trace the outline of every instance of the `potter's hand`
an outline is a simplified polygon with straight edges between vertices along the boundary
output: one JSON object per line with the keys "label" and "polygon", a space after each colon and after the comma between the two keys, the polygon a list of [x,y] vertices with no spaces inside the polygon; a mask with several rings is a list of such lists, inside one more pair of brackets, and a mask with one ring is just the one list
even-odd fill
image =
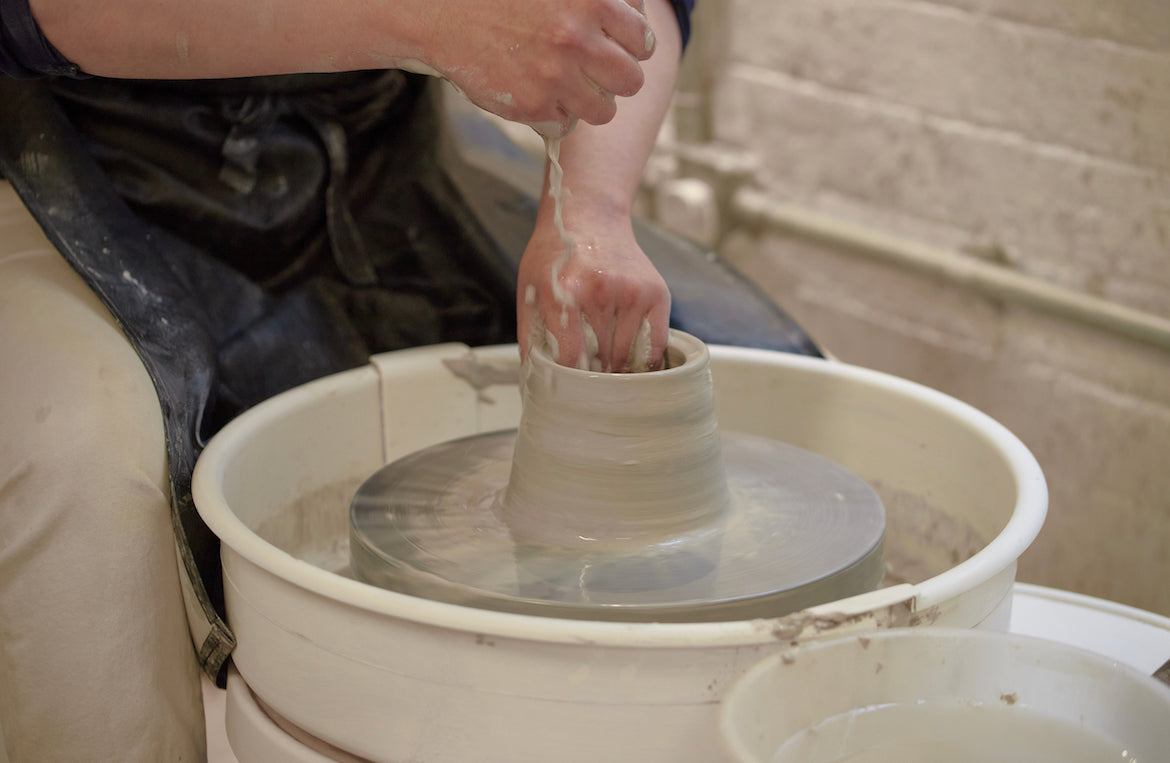
{"label": "potter's hand", "polygon": [[437,10],[424,61],[456,85],[475,104],[509,120],[528,123],[547,136],[556,137],[567,133],[575,117],[591,124],[604,124],[612,119],[616,109],[614,96],[632,96],[643,86],[644,76],[639,62],[649,58],[654,48],[654,37],[643,9],[644,0],[502,0],[496,3],[479,0],[450,0],[432,5]]}
{"label": "potter's hand", "polygon": [[568,232],[573,238],[572,256],[564,260],[565,246],[554,224],[540,222],[522,258],[518,284],[518,333],[522,357],[535,345],[543,343],[561,365],[606,372],[640,371],[661,369],[668,333],[670,294],[664,281],[635,241],[629,217],[613,220],[595,220],[583,225],[579,220]]}

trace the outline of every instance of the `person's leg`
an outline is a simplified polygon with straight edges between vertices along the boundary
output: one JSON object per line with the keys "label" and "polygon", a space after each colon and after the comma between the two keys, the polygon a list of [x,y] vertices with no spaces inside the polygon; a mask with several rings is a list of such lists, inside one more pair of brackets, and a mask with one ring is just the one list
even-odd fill
{"label": "person's leg", "polygon": [[160,407],[150,379],[135,352],[99,301],[44,237],[6,183],[0,182],[0,728],[10,761],[198,761],[206,758],[199,671],[186,626],[170,519],[167,464]]}

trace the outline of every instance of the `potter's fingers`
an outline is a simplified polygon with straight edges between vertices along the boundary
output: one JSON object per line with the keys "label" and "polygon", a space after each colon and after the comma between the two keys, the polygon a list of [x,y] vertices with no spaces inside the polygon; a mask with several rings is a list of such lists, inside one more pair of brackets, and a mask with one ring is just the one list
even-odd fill
{"label": "potter's fingers", "polygon": [[636,46],[648,48],[645,55],[639,55],[628,47],[628,42],[607,37],[593,48],[590,56],[582,63],[582,71],[594,82],[605,90],[619,96],[627,97],[636,94],[644,83],[644,75],[639,60],[645,60],[653,49],[654,42],[652,33],[646,25],[644,34],[648,35]]}
{"label": "potter's fingers", "polygon": [[663,366],[663,360],[669,333],[669,306],[659,303],[651,308],[649,312],[641,315],[635,313],[631,314],[618,325],[614,343],[614,371],[638,372],[660,370]]}
{"label": "potter's fingers", "polygon": [[641,66],[618,69],[612,67],[609,62],[596,60],[585,63],[582,68],[582,73],[585,83],[590,86],[593,91],[611,100],[616,96],[627,97],[635,95],[641,88],[646,80]]}
{"label": "potter's fingers", "polygon": [[617,113],[617,104],[613,93],[608,91],[582,74],[580,80],[580,86],[571,92],[565,91],[561,96],[561,110],[572,113],[587,123],[594,125],[607,124]]}
{"label": "potter's fingers", "polygon": [[[521,362],[523,362],[527,359],[530,349],[531,343],[529,337],[529,327],[526,325],[518,325],[517,338],[519,351]],[[522,324],[525,322],[519,322]]]}
{"label": "potter's fingers", "polygon": [[629,356],[628,345],[622,337],[623,333],[619,324],[615,324],[615,331],[609,352],[604,357],[604,361],[610,373],[628,373],[631,369],[628,356]]}
{"label": "potter's fingers", "polygon": [[564,109],[590,124],[599,125],[608,123],[616,113],[617,107],[615,96],[632,96],[640,90],[645,80],[641,66],[608,40],[604,51],[584,63],[574,86],[565,89],[559,94],[560,102]]}
{"label": "potter's fingers", "polygon": [[[534,287],[528,286],[530,296],[518,305],[517,314],[517,339],[522,363],[526,359],[534,341],[534,333],[539,322],[538,318],[534,320],[533,313],[535,309],[534,298]],[[535,341],[539,341],[538,337]]]}
{"label": "potter's fingers", "polygon": [[639,61],[648,59],[653,52],[655,45],[655,38],[645,11],[644,2],[637,0],[633,2],[619,2],[610,6],[610,11],[602,19],[602,30],[627,52]]}
{"label": "potter's fingers", "polygon": [[584,326],[586,330],[586,339],[590,370],[608,373],[614,371],[613,354],[614,329],[618,320],[612,308],[589,312],[584,321]]}
{"label": "potter's fingers", "polygon": [[598,351],[599,341],[599,336],[588,319],[583,316],[582,321],[582,350],[579,356],[577,367],[581,369],[596,372],[604,372],[608,370],[606,365],[602,361]]}
{"label": "potter's fingers", "polygon": [[639,372],[649,370],[657,370],[662,367],[662,357],[668,340],[670,300],[669,293],[662,283],[662,292],[648,287],[637,300],[622,309],[616,323],[612,351],[613,370],[620,372]]}
{"label": "potter's fingers", "polygon": [[560,306],[554,303],[547,309],[540,310],[547,336],[551,338],[549,350],[558,364],[574,368],[588,369],[588,359],[585,355],[585,350],[582,317],[578,309]]}
{"label": "potter's fingers", "polygon": [[627,313],[622,320],[615,322],[610,360],[613,372],[633,372],[648,370],[644,356],[649,352],[650,324],[642,313]]}
{"label": "potter's fingers", "polygon": [[556,108],[556,117],[551,120],[526,123],[541,136],[550,139],[565,138],[577,123],[578,119],[563,106],[558,104]]}
{"label": "potter's fingers", "polygon": [[618,372],[623,371],[622,364],[618,362],[618,358],[615,354],[615,347],[617,340],[618,329],[620,328],[620,316],[616,311],[610,318],[609,326],[606,334],[608,339],[607,346],[603,361],[607,372]]}
{"label": "potter's fingers", "polygon": [[670,302],[669,298],[664,301],[656,303],[647,316],[647,320],[650,326],[649,344],[645,359],[647,370],[660,370],[663,366],[669,338]]}

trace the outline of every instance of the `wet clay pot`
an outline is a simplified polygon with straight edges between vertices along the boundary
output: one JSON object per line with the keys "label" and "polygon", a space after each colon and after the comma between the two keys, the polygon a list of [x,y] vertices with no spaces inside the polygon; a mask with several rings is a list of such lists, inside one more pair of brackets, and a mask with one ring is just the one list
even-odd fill
{"label": "wet clay pot", "polygon": [[707,346],[694,337],[674,330],[670,336],[665,370],[636,373],[604,373],[584,371],[559,365],[542,349],[534,349],[522,372],[523,411],[517,433],[512,466],[501,514],[517,540],[543,545],[627,545],[641,547],[705,531],[729,508],[730,498],[722,456]]}

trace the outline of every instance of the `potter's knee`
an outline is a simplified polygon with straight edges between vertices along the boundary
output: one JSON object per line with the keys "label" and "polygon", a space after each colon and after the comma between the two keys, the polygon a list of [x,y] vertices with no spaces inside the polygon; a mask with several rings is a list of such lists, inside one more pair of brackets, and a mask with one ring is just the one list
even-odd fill
{"label": "potter's knee", "polygon": [[161,410],[152,390],[128,390],[118,382],[109,383],[96,374],[87,389],[81,390],[78,385],[64,385],[49,389],[25,406],[4,412],[5,431],[19,440],[18,450],[4,459],[10,462],[17,460],[37,468],[54,467],[62,479],[88,479],[96,490],[100,485],[127,478],[162,489],[166,484],[166,455]]}
{"label": "potter's knee", "polygon": [[17,513],[35,509],[40,515],[76,512],[89,515],[89,521],[101,521],[97,504],[140,505],[153,512],[166,503],[168,476],[161,410],[149,378],[137,358],[93,352],[74,362],[49,343],[38,356],[17,361],[26,373],[6,375],[0,399],[0,459],[0,492],[6,503],[18,503]]}
{"label": "potter's knee", "polygon": [[164,441],[161,412],[152,381],[132,346],[90,291],[55,252],[36,252],[0,263],[0,357],[4,357],[4,372],[0,376],[0,431],[6,432],[0,443],[0,466],[33,461],[58,461],[81,469],[94,463],[131,464],[156,479],[165,468]]}

